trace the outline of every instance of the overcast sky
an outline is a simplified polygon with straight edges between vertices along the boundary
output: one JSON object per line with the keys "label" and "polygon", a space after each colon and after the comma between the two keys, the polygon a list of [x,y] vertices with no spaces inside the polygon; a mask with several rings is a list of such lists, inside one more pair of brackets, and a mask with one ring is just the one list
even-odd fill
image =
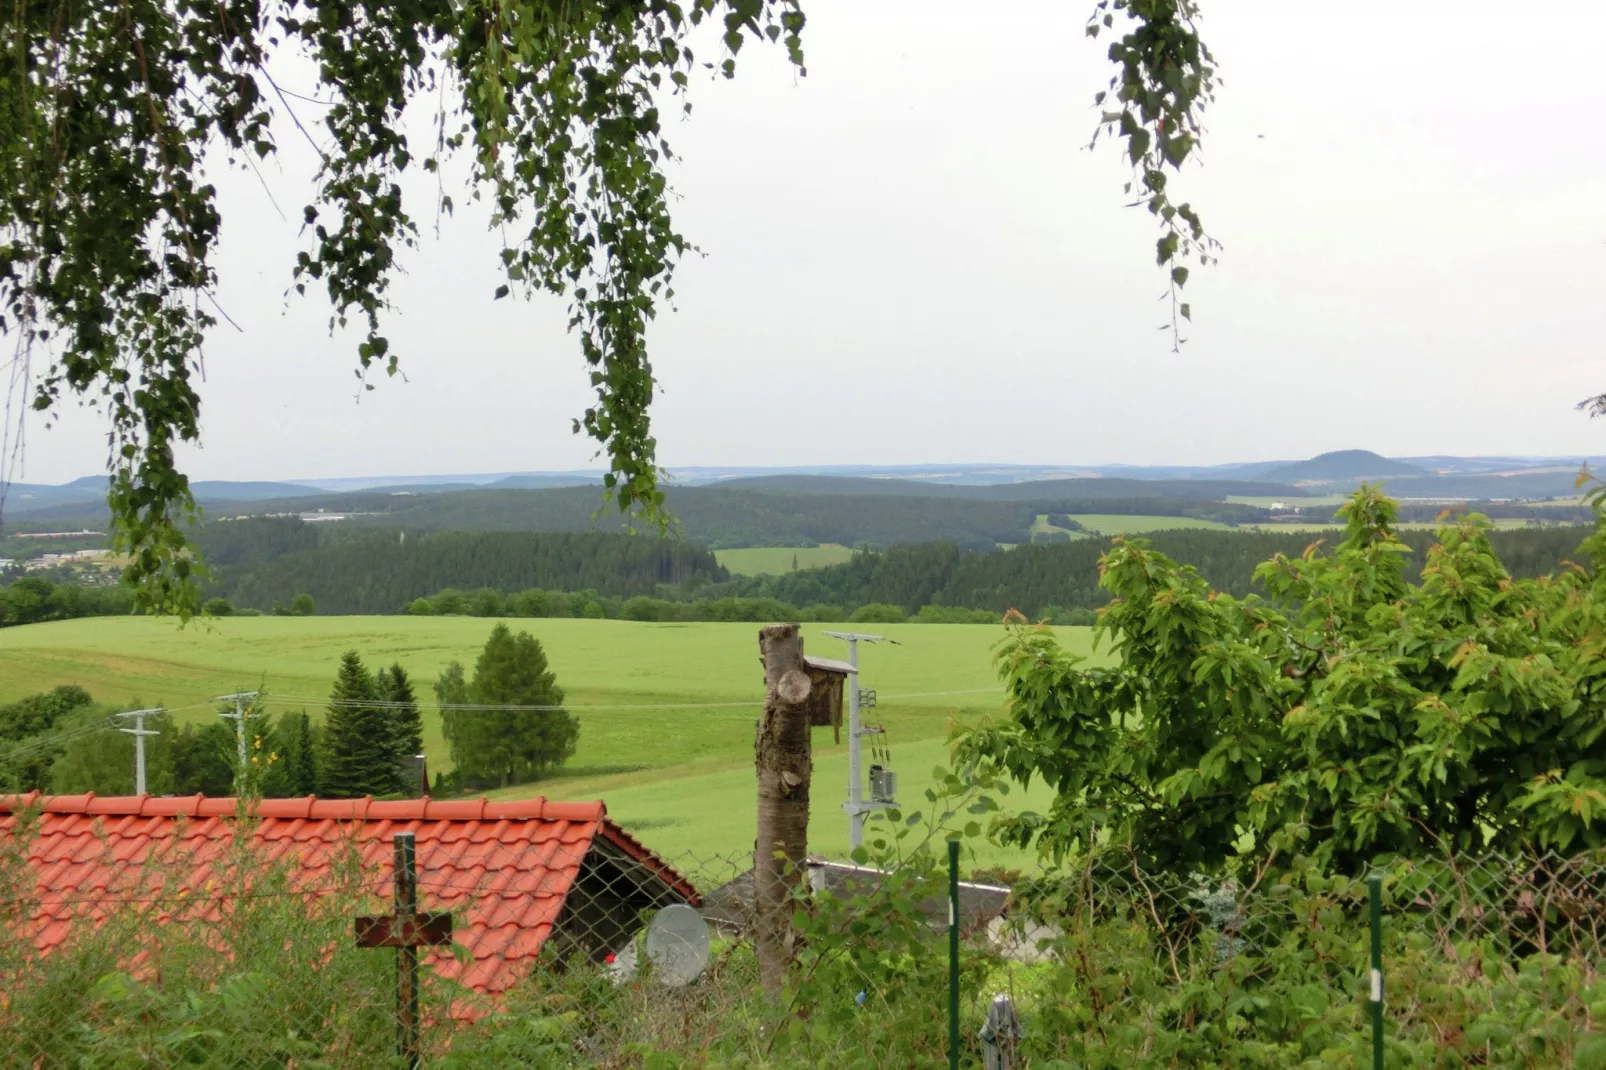
{"label": "overcast sky", "polygon": [[[1571,407],[1606,386],[1601,346],[1606,308],[1606,143],[1595,122],[1606,106],[1599,64],[1606,3],[1570,0],[1521,16],[1508,3],[1205,0],[1203,30],[1225,77],[1202,158],[1179,183],[1224,246],[1219,267],[1194,273],[1192,339],[1179,356],[1168,348],[1150,217],[1121,205],[1125,170],[1112,145],[1088,153],[1092,95],[1110,76],[1101,49],[1082,35],[1089,0],[987,4],[974,0],[805,0],[808,77],[795,79],[780,48],[747,47],[737,81],[696,84],[694,116],[672,130],[679,224],[706,254],[681,266],[676,311],[663,313],[649,341],[661,382],[655,430],[665,465],[795,465],[861,463],[1212,463],[1298,457],[1354,446],[1391,454],[1601,454],[1606,430]],[[250,175],[218,174],[224,199],[221,304],[244,331],[220,326],[206,350],[202,448],[183,457],[197,479],[275,479],[593,467],[593,447],[569,429],[590,398],[582,363],[556,300],[493,302],[497,242],[468,208],[407,260],[388,330],[406,373],[358,399],[352,336],[329,337],[321,299],[284,299],[312,167],[307,149],[284,132],[282,158],[263,172],[286,222]],[[24,481],[58,482],[103,470],[105,432],[97,414],[65,411],[57,427],[30,424]]]}

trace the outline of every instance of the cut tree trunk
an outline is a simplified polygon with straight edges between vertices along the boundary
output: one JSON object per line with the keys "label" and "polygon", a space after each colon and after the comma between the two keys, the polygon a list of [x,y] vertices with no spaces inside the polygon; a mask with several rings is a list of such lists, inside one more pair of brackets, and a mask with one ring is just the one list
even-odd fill
{"label": "cut tree trunk", "polygon": [[811,684],[803,658],[803,643],[796,623],[761,628],[759,639],[766,679],[766,702],[756,741],[758,801],[754,872],[754,946],[764,990],[774,995],[780,991],[793,953],[792,914],[794,894],[801,877],[806,856],[810,781],[812,769],[810,724],[807,703]]}

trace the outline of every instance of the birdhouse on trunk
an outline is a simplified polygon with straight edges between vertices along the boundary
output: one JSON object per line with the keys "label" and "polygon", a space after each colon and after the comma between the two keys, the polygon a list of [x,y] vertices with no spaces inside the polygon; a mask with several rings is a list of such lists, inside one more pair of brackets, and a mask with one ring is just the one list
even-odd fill
{"label": "birdhouse on trunk", "polygon": [[812,684],[807,704],[810,727],[830,725],[834,730],[835,741],[840,742],[840,728],[842,723],[844,687],[853,670],[847,662],[805,655],[804,663]]}

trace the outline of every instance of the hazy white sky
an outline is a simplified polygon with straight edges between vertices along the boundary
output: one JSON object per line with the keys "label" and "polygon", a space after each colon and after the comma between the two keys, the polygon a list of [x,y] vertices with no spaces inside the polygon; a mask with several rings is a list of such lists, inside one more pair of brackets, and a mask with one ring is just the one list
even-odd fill
{"label": "hazy white sky", "polygon": [[[1190,168],[1180,187],[1224,245],[1219,268],[1194,272],[1192,341],[1176,356],[1165,341],[1150,218],[1121,204],[1125,170],[1112,148],[1084,151],[1108,64],[1082,33],[1089,0],[806,0],[808,78],[795,79],[780,49],[745,49],[737,81],[696,85],[694,117],[674,130],[679,224],[707,255],[681,266],[677,311],[662,314],[650,342],[662,384],[655,429],[665,465],[975,462],[1209,464],[1363,447],[1390,454],[1601,454],[1606,432],[1571,407],[1606,386],[1601,289],[1606,280],[1606,144],[1594,122],[1606,103],[1597,47],[1606,36],[1606,4],[1564,0],[1529,18],[1488,0],[1314,4],[1281,0],[1204,0],[1204,31],[1226,79],[1207,134],[1203,168]],[[329,337],[321,299],[284,299],[312,167],[308,150],[285,132],[283,157],[264,172],[286,221],[250,175],[218,175],[226,216],[220,301],[244,332],[220,327],[207,350],[203,448],[183,457],[196,478],[266,479],[592,467],[593,448],[569,429],[591,394],[557,300],[494,302],[496,241],[466,208],[407,261],[389,331],[407,374],[357,399],[353,337]],[[96,414],[68,410],[54,429],[33,422],[23,480],[55,483],[103,469],[105,433]],[[428,185],[413,203],[427,218]]]}

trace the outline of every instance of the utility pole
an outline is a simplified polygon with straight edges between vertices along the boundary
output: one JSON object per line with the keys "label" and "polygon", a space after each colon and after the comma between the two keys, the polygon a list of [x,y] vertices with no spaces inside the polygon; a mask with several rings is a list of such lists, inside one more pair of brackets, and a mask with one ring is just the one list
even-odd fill
{"label": "utility pole", "polygon": [[237,746],[236,787],[237,794],[244,782],[248,758],[248,751],[246,739],[246,725],[249,714],[245,705],[248,701],[254,704],[260,692],[247,692],[220,696],[215,700],[221,702],[233,701],[236,709],[233,713],[223,711],[219,714],[222,718],[235,721]]}
{"label": "utility pole", "polygon": [[144,730],[144,718],[165,712],[163,706],[120,713],[116,716],[134,718],[134,728],[119,728],[118,730],[135,738],[135,793],[139,795],[147,794],[146,757],[144,739],[148,736],[158,736],[160,732]]}
{"label": "utility pole", "polygon": [[875,810],[889,808],[891,804],[877,801],[865,802],[863,795],[863,777],[861,765],[861,706],[862,696],[857,661],[857,647],[859,642],[895,642],[883,636],[848,632],[824,631],[825,635],[847,642],[849,650],[848,663],[850,667],[849,694],[849,772],[848,801],[842,806],[849,816],[850,848],[862,846],[864,815]]}

